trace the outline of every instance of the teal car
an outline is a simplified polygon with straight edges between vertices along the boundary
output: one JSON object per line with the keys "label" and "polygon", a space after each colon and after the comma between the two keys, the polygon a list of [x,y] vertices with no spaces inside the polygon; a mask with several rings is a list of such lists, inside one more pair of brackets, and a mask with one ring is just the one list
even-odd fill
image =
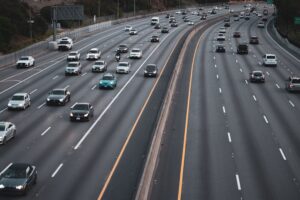
{"label": "teal car", "polygon": [[116,77],[112,74],[111,73],[107,73],[105,74],[104,74],[102,78],[99,82],[99,89],[114,89],[117,85],[117,81]]}

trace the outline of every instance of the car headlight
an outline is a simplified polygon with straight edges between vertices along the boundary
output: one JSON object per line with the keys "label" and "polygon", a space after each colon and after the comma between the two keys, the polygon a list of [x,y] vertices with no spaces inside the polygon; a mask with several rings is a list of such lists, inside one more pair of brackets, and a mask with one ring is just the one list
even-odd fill
{"label": "car headlight", "polygon": [[47,98],[47,101],[50,101],[50,98]]}
{"label": "car headlight", "polygon": [[100,84],[103,84],[103,81],[101,79]]}
{"label": "car headlight", "polygon": [[73,117],[73,113],[70,113],[70,117]]}
{"label": "car headlight", "polygon": [[152,72],[156,74],[158,72],[156,70]]}
{"label": "car headlight", "polygon": [[63,98],[58,100],[61,102],[63,102]]}
{"label": "car headlight", "polygon": [[110,81],[110,84],[114,84],[114,81]]}
{"label": "car headlight", "polygon": [[83,115],[85,116],[83,117],[88,117],[88,113]]}
{"label": "car headlight", "polygon": [[4,136],[0,136],[0,140],[2,141],[3,137]]}
{"label": "car headlight", "polygon": [[144,70],[144,73],[147,73],[147,70]]}
{"label": "car headlight", "polygon": [[8,103],[8,106],[12,106],[12,104],[10,103]]}
{"label": "car headlight", "polygon": [[25,104],[23,103],[19,103],[18,106],[23,106]]}
{"label": "car headlight", "polygon": [[0,189],[4,189],[5,187],[2,183],[0,186]]}
{"label": "car headlight", "polygon": [[19,185],[15,187],[17,188],[16,189],[20,190],[24,189],[24,186],[23,185]]}

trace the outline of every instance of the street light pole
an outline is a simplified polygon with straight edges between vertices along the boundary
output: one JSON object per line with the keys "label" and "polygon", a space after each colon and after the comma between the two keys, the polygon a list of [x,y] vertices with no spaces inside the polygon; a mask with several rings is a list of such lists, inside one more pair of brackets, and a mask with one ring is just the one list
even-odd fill
{"label": "street light pole", "polygon": [[34,24],[34,20],[32,20],[31,12],[30,10],[29,16],[29,20],[27,22],[29,25],[29,31],[30,39],[32,40],[33,39],[32,26],[33,22]]}
{"label": "street light pole", "polygon": [[98,0],[98,17],[100,17],[101,13],[101,0]]}
{"label": "street light pole", "polygon": [[119,18],[119,0],[117,2],[117,18]]}
{"label": "street light pole", "polygon": [[136,14],[136,4],[135,0],[134,1],[134,17]]}

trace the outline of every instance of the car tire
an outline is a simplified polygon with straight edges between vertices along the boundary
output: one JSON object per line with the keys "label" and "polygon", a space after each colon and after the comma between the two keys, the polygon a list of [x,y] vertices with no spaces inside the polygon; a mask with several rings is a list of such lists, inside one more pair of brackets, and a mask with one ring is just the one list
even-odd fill
{"label": "car tire", "polygon": [[14,129],[12,138],[15,138],[16,134],[16,129],[15,131]]}

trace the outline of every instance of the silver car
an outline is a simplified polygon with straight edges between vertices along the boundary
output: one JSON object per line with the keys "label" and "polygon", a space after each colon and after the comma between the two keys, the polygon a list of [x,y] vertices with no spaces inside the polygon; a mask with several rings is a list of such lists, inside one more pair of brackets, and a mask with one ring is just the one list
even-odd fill
{"label": "silver car", "polygon": [[14,138],[16,134],[16,127],[13,123],[9,122],[0,122],[0,144],[4,144],[10,139]]}
{"label": "silver car", "polygon": [[30,97],[28,93],[17,93],[13,95],[10,99],[8,103],[8,109],[21,109],[25,110],[26,108],[30,106],[31,102]]}

